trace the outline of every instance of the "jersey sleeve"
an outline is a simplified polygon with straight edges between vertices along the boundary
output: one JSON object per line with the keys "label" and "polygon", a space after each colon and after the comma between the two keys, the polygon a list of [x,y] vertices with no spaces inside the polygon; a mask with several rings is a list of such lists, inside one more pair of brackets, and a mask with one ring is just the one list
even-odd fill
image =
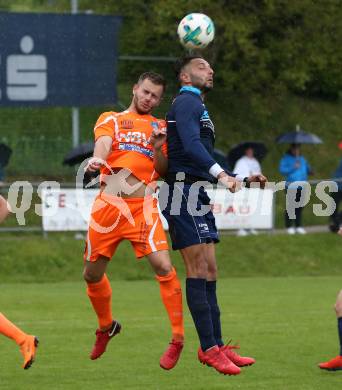
{"label": "jersey sleeve", "polygon": [[115,131],[115,113],[113,112],[106,112],[101,114],[96,123],[94,128],[94,132],[95,142],[102,136],[109,136],[113,139],[114,139]]}

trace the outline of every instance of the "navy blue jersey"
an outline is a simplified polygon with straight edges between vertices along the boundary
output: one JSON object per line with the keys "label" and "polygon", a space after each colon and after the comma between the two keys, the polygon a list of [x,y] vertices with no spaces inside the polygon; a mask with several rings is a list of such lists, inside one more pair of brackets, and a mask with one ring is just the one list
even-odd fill
{"label": "navy blue jersey", "polygon": [[209,174],[209,170],[216,162],[213,158],[215,135],[214,125],[202,100],[200,90],[193,87],[182,87],[178,96],[175,99],[166,117],[167,121],[168,162],[168,171],[173,173],[182,172],[207,180],[212,181],[213,177]]}

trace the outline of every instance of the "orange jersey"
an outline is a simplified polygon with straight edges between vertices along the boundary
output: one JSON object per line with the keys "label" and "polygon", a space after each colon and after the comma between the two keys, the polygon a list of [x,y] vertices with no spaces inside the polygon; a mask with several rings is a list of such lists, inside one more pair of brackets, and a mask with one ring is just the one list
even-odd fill
{"label": "orange jersey", "polygon": [[[112,168],[125,168],[131,171],[139,180],[144,181],[146,185],[158,179],[159,175],[154,169],[153,160],[153,148],[149,141],[154,128],[160,126],[165,126],[165,121],[159,120],[150,115],[142,115],[132,112],[124,111],[119,113],[111,112],[106,112],[101,114],[94,128],[95,143],[100,136],[111,136],[113,140],[111,152],[107,158],[106,162]],[[103,166],[101,169],[101,175],[110,175],[108,167]],[[167,148],[165,143],[163,149],[165,156]]]}

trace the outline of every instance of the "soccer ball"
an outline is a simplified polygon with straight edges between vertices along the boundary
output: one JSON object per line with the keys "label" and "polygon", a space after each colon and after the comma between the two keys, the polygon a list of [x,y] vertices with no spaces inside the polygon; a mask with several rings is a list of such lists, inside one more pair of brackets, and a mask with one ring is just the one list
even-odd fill
{"label": "soccer ball", "polygon": [[203,14],[199,13],[191,13],[183,18],[179,24],[177,32],[181,43],[185,48],[190,49],[204,49],[214,38],[215,32],[215,28],[213,23],[211,19],[207,16]]}

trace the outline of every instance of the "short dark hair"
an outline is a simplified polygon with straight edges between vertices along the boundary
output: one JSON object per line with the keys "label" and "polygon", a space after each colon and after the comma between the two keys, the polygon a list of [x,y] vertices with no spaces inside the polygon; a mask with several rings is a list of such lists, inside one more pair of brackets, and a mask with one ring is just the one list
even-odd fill
{"label": "short dark hair", "polygon": [[180,74],[184,67],[189,64],[192,60],[197,59],[204,59],[203,56],[194,54],[190,54],[182,57],[177,60],[174,67],[176,76],[179,81]]}
{"label": "short dark hair", "polygon": [[145,72],[140,75],[137,83],[139,84],[143,82],[146,79],[150,80],[153,84],[160,85],[163,87],[163,91],[165,91],[166,87],[166,82],[165,78],[161,75],[157,73],[149,71],[150,72]]}

